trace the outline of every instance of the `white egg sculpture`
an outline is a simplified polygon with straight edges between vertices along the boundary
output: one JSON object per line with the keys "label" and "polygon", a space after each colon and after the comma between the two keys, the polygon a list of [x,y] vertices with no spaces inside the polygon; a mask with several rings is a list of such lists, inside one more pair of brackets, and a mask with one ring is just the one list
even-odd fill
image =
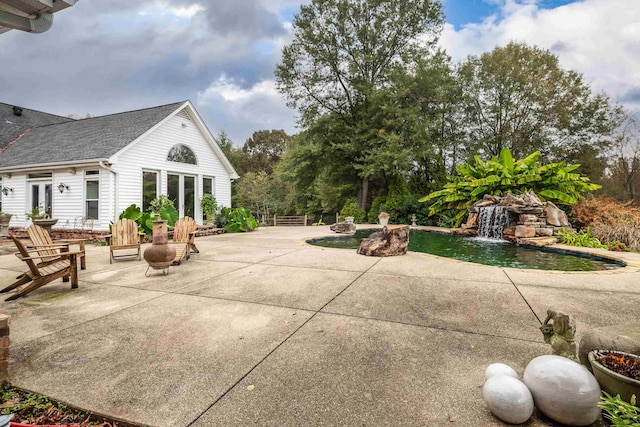
{"label": "white egg sculpture", "polygon": [[554,355],[544,355],[533,359],[526,368],[523,376],[524,382],[532,394],[537,408],[551,419],[570,426],[586,426],[592,424],[600,417],[601,411],[597,404],[600,399],[601,390],[595,377],[583,366],[578,363],[563,357]]}
{"label": "white egg sculpture", "polygon": [[494,376],[504,375],[513,377],[514,378],[519,379],[518,375],[514,369],[507,365],[502,363],[495,363],[488,366],[485,371],[485,381]]}
{"label": "white egg sculpture", "polygon": [[534,403],[532,395],[526,385],[518,379],[508,375],[498,375],[490,377],[485,383],[482,392],[484,398],[491,412],[498,418],[508,423],[515,424],[525,423],[532,415],[534,407]]}

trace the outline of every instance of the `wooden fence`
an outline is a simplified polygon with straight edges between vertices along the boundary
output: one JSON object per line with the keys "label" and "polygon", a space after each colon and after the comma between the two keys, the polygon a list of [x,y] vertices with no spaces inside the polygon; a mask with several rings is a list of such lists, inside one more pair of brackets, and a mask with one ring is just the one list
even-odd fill
{"label": "wooden fence", "polygon": [[307,226],[307,215],[301,216],[279,216],[273,215],[273,226]]}

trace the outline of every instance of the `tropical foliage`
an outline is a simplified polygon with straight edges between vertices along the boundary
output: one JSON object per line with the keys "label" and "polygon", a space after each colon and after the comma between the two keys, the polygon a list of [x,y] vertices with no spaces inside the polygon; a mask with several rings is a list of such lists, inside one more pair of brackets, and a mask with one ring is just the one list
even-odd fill
{"label": "tropical foliage", "polygon": [[258,221],[253,216],[250,211],[244,208],[240,207],[233,209],[225,207],[221,209],[221,214],[226,220],[226,224],[224,227],[225,231],[232,232],[246,232],[255,230],[259,225]]}
{"label": "tropical foliage", "polygon": [[169,226],[173,226],[178,219],[179,215],[178,211],[175,209],[174,202],[166,195],[160,195],[150,202],[150,206],[148,210],[152,215],[153,219],[158,219],[167,220]]}
{"label": "tropical foliage", "polygon": [[474,164],[466,163],[457,167],[458,176],[452,178],[452,182],[446,184],[442,190],[435,191],[419,200],[423,202],[431,202],[429,215],[453,211],[449,225],[456,227],[461,224],[470,206],[486,194],[499,195],[506,193],[521,194],[527,191],[532,191],[542,198],[560,204],[575,204],[590,191],[598,189],[599,185],[591,183],[589,179],[574,172],[580,165],[566,165],[564,161],[543,165],[539,164],[540,151],[536,151],[523,159],[514,160],[509,149],[503,148],[499,157],[494,157],[485,162],[478,156],[474,156]]}
{"label": "tropical foliage", "polygon": [[135,221],[138,225],[139,230],[149,236],[151,236],[153,231],[153,221],[157,219],[166,220],[168,225],[169,226],[173,226],[178,219],[179,214],[175,208],[172,201],[165,196],[161,196],[152,201],[152,202],[148,212],[144,212],[135,204],[133,204],[128,207],[119,215],[119,219],[125,218]]}

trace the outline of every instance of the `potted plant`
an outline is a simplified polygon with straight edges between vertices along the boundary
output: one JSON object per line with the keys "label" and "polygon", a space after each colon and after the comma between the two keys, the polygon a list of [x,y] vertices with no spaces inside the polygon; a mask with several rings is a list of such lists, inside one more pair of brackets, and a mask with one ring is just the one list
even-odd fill
{"label": "potted plant", "polygon": [[42,208],[38,206],[33,206],[31,213],[26,213],[26,216],[31,219],[33,223],[45,229],[50,233],[51,231],[51,227],[57,223],[59,219],[54,219],[49,217],[46,212]]}
{"label": "potted plant", "polygon": [[41,219],[45,219],[46,217],[46,213],[40,210],[40,207],[36,206],[34,206],[29,214],[29,212],[25,213],[27,217],[33,220]]}
{"label": "potted plant", "polygon": [[380,225],[384,226],[388,225],[389,220],[390,216],[389,214],[385,212],[381,212],[378,216],[379,221]]}
{"label": "potted plant", "polygon": [[211,193],[207,193],[203,195],[200,203],[202,212],[205,218],[207,224],[212,224],[215,220],[216,213],[218,208],[216,199]]}
{"label": "potted plant", "polygon": [[178,218],[178,214],[173,201],[169,199],[167,195],[160,195],[151,201],[148,210],[151,214],[153,220],[159,220],[163,219],[168,221],[169,226],[173,226],[173,225]]}
{"label": "potted plant", "polygon": [[594,350],[589,353],[588,358],[590,362],[595,376],[603,390],[613,396],[620,395],[625,401],[630,402],[632,395],[640,396],[640,356],[624,352],[611,350]]}

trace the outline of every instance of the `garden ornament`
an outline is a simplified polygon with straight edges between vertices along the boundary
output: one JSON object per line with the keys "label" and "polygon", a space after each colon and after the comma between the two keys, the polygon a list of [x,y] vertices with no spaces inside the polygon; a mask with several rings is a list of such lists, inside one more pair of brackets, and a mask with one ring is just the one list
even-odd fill
{"label": "garden ornament", "polygon": [[[577,348],[574,340],[576,328],[574,320],[567,314],[549,309],[546,317],[540,329],[543,334],[545,342],[551,345],[554,355],[561,356],[573,360],[577,360]],[[553,321],[553,323],[548,322]]]}

